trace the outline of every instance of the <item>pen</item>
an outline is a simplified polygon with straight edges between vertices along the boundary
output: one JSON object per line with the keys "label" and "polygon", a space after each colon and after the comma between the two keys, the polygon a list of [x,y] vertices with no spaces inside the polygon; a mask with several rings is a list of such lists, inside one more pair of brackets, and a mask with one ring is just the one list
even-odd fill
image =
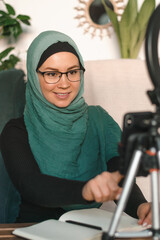
{"label": "pen", "polygon": [[91,228],[98,230],[102,230],[102,228],[98,226],[93,225],[80,222],[69,220],[66,221],[66,222],[78,225],[86,227]]}

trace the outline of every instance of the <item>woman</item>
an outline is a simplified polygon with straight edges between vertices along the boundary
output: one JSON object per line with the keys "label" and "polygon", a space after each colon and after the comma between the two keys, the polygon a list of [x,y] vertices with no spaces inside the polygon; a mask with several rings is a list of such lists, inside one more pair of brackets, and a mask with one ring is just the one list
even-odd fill
{"label": "woman", "polygon": [[[84,65],[83,60],[76,45],[71,38],[59,32],[51,31],[47,31],[42,33],[33,41],[28,50],[27,57],[27,70],[26,103],[23,117],[18,119],[11,120],[5,127],[2,133],[1,140],[1,148],[6,167],[10,177],[13,183],[19,192],[22,200],[19,215],[16,222],[37,222],[52,218],[58,219],[65,211],[76,209],[96,207],[100,207],[103,202],[118,199],[122,189],[118,185],[122,177],[118,171],[118,167],[119,161],[117,149],[117,144],[120,140],[121,131],[117,124],[106,111],[99,106],[88,106],[83,98],[84,82]],[[147,203],[137,185],[135,184],[125,211],[132,216],[140,219],[139,224],[151,224],[151,217],[150,204]]]}

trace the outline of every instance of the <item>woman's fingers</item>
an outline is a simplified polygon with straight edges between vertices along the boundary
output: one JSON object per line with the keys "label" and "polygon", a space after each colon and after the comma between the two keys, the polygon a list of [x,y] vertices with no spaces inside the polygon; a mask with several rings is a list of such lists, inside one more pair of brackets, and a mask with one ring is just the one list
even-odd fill
{"label": "woman's fingers", "polygon": [[116,198],[117,194],[119,194],[120,189],[118,185],[118,180],[116,175],[116,179],[115,176],[115,175],[111,173],[108,174],[107,172],[103,172],[100,176],[100,187],[102,194],[102,199],[103,203],[105,201],[112,200]]}
{"label": "woman's fingers", "polygon": [[[100,202],[102,202],[110,200],[114,197],[113,196],[118,189],[118,185],[117,187],[116,184],[112,183],[114,184],[111,183],[112,181],[106,173],[104,173],[102,174],[97,176],[92,182],[93,183],[92,188],[93,193],[95,201]],[[96,189],[95,187],[96,185]]]}
{"label": "woman's fingers", "polygon": [[95,179],[90,180],[88,183],[88,188],[92,196],[92,199],[90,200],[93,200],[97,202],[100,202],[102,198],[102,194],[101,189],[99,186],[97,179],[93,178]]}
{"label": "woman's fingers", "polygon": [[120,174],[120,172],[119,171],[116,171],[111,173],[112,175],[112,176],[117,183],[119,183],[122,178],[124,178],[124,176]]}
{"label": "woman's fingers", "polygon": [[117,199],[120,194],[122,190],[118,185],[118,184],[122,177],[119,173],[118,171],[113,173],[105,172],[104,172],[87,182],[83,188],[82,193],[82,195],[86,200],[91,201],[93,200],[97,202],[103,202],[111,200]]}
{"label": "woman's fingers", "polygon": [[152,222],[152,216],[151,207],[151,203],[144,203],[140,205],[139,206],[137,212],[137,213],[139,220],[138,222],[139,224],[145,226],[143,227],[150,226],[151,226]]}

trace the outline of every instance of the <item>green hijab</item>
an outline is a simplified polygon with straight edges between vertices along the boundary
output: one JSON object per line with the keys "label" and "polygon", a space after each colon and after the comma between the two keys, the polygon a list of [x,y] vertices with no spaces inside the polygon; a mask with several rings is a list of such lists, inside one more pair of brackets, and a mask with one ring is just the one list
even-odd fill
{"label": "green hijab", "polygon": [[88,120],[88,106],[83,98],[84,84],[84,78],[81,76],[80,88],[78,94],[68,107],[63,108],[59,108],[47,101],[42,94],[37,73],[35,73],[41,56],[46,49],[53,44],[59,42],[68,42],[75,50],[79,58],[80,63],[84,68],[84,63],[80,53],[76,45],[72,39],[65,34],[55,31],[45,31],[38,35],[31,44],[27,53],[27,74],[26,97],[26,103],[24,113],[24,119],[28,134],[29,142],[32,152],[39,166],[42,173],[58,177],[69,179],[74,179],[78,177],[77,174],[81,175],[81,173],[77,171],[77,162],[86,133]]}

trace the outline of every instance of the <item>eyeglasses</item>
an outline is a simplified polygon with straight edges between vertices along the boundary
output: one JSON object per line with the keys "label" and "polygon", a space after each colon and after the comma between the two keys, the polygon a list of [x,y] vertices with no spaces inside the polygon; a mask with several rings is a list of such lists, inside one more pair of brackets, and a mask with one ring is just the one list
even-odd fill
{"label": "eyeglasses", "polygon": [[39,73],[43,76],[46,83],[50,84],[54,84],[58,82],[61,78],[63,74],[66,74],[68,80],[72,82],[75,82],[80,81],[81,77],[85,70],[79,69],[74,69],[66,72],[52,71],[50,71],[42,72],[38,70],[36,71]]}

